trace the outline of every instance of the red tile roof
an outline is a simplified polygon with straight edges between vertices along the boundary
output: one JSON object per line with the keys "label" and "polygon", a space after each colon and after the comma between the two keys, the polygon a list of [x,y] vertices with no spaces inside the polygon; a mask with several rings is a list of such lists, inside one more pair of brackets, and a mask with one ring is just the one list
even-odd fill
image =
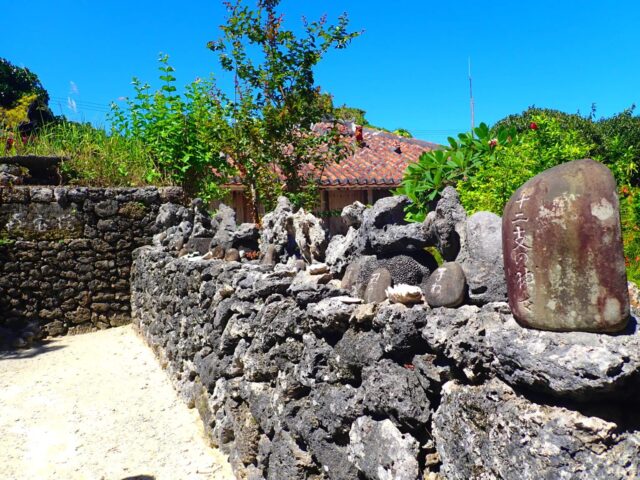
{"label": "red tile roof", "polygon": [[364,128],[364,141],[359,145],[354,145],[354,153],[340,162],[328,164],[325,168],[321,177],[321,185],[330,188],[369,187],[380,187],[391,188],[399,185],[408,164],[417,161],[422,153],[438,148],[437,144],[415,139],[400,137],[390,133]]}
{"label": "red tile roof", "polygon": [[[404,171],[409,163],[416,162],[423,152],[439,148],[438,144],[416,139],[400,137],[394,134],[367,128],[363,128],[363,141],[358,144],[353,133],[347,135],[352,145],[354,153],[338,163],[330,163],[325,166],[320,179],[321,186],[327,189],[358,188],[392,188],[399,185],[402,179]],[[238,176],[231,180],[230,185],[238,185],[242,182]],[[344,135],[348,127],[341,127],[341,131]],[[316,128],[322,129],[322,125]]]}

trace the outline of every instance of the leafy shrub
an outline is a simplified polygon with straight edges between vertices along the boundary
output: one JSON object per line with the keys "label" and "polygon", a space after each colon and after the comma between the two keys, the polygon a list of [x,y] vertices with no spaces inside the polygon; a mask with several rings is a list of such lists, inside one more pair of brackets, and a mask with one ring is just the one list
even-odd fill
{"label": "leafy shrub", "polygon": [[633,281],[640,282],[640,189],[637,185],[638,171],[637,155],[640,149],[636,142],[640,137],[640,122],[627,111],[608,120],[601,120],[597,124],[590,119],[551,110],[531,109],[520,115],[511,116],[499,122],[490,131],[484,124],[474,130],[475,138],[468,134],[459,134],[459,140],[449,139],[449,146],[440,150],[424,154],[418,162],[408,167],[401,186],[396,192],[408,195],[413,203],[407,211],[407,221],[422,221],[444,187],[455,184],[465,210],[470,213],[482,210],[502,214],[505,205],[515,190],[536,174],[561,163],[587,157],[603,162],[612,170],[620,189],[621,222],[628,277]]}
{"label": "leafy shrub", "polygon": [[491,130],[493,135],[499,130],[513,127],[519,135],[526,132],[530,129],[531,123],[541,118],[552,120],[563,130],[576,132],[583,142],[593,145],[594,149],[591,153],[592,156],[602,156],[604,152],[602,134],[598,126],[593,120],[595,116],[595,104],[588,116],[583,116],[577,113],[571,114],[552,109],[530,107],[522,113],[510,115],[499,121],[494,124]]}
{"label": "leafy shrub", "polygon": [[625,258],[628,279],[640,285],[640,188],[623,186],[620,190],[620,201],[621,221]]}
{"label": "leafy shrub", "polygon": [[4,58],[0,58],[0,129],[7,129],[12,130],[19,127],[28,127],[28,132],[37,126],[52,121],[54,117],[48,106],[49,97],[37,76],[27,68],[17,67]]}
{"label": "leafy shrub", "polygon": [[219,187],[229,166],[221,157],[220,132],[226,126],[222,112],[217,103],[212,81],[197,79],[185,87],[185,95],[176,94],[174,68],[169,65],[167,54],[159,57],[161,87],[153,93],[150,86],[136,78],[132,79],[136,96],[126,100],[126,109],[113,104],[110,118],[112,126],[112,136],[141,144],[146,152],[146,157],[151,160],[146,176],[147,181],[163,180],[184,186],[188,193],[201,195],[207,199],[221,196],[222,192]]}
{"label": "leafy shrub", "polygon": [[587,142],[578,130],[565,128],[557,117],[542,113],[531,115],[527,130],[517,135],[512,126],[506,143],[500,136],[504,129],[499,130],[491,155],[485,155],[479,163],[478,170],[457,185],[464,208],[471,213],[482,210],[490,211],[501,215],[505,205],[515,190],[530,178],[547,169],[565,162],[589,156],[594,149],[594,145]]}
{"label": "leafy shrub", "polygon": [[640,173],[638,169],[640,162],[640,117],[632,115],[636,106],[635,105],[612,117],[601,119],[596,124],[599,130],[604,146],[605,163],[609,164],[619,181],[624,185],[640,186]]}
{"label": "leafy shrub", "polygon": [[396,190],[396,194],[403,194],[408,196],[412,202],[407,211],[407,221],[422,222],[431,207],[437,200],[441,192],[445,187],[450,185],[454,186],[462,182],[468,181],[482,169],[485,163],[497,163],[496,157],[501,153],[503,146],[511,142],[515,134],[513,129],[505,129],[500,131],[497,138],[491,138],[488,126],[482,122],[479,127],[475,128],[473,133],[461,133],[457,139],[449,138],[449,146],[444,148],[423,153],[417,162],[409,165],[406,170],[400,187]]}

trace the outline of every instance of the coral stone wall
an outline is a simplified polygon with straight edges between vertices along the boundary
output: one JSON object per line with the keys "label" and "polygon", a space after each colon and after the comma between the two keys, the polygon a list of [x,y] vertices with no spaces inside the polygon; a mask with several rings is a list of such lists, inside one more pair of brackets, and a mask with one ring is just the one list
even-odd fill
{"label": "coral stone wall", "polygon": [[134,322],[167,367],[177,388],[188,402],[198,408],[212,442],[228,453],[238,478],[301,479],[306,478],[361,479],[357,465],[376,470],[379,464],[391,475],[383,478],[415,478],[435,460],[435,447],[428,434],[436,398],[449,373],[448,365],[438,365],[434,355],[427,354],[420,333],[426,318],[424,306],[409,309],[401,305],[373,308],[361,305],[345,291],[331,286],[295,283],[292,272],[274,272],[272,267],[251,263],[181,259],[148,246],[137,251],[132,274],[132,305]]}
{"label": "coral stone wall", "polygon": [[[173,217],[182,227],[170,227],[149,246],[136,250],[132,273],[132,321],[158,355],[185,401],[197,408],[211,441],[227,453],[238,479],[262,480],[330,479],[334,480],[541,479],[640,478],[640,415],[636,406],[640,393],[640,327],[634,317],[619,334],[540,331],[519,326],[503,297],[501,265],[489,260],[501,255],[499,229],[476,227],[500,225],[500,218],[485,215],[466,217],[452,191],[422,225],[402,225],[402,199],[383,199],[364,211],[358,230],[328,243],[325,264],[303,261],[285,248],[293,237],[303,257],[318,245],[309,233],[317,221],[295,212],[283,201],[264,221],[261,239],[265,252],[261,261],[235,255],[233,260],[215,259],[212,253],[190,252],[182,245],[189,232],[203,230],[184,221],[173,206],[162,207],[159,218]],[[382,275],[365,278],[363,261],[385,264],[407,281],[423,281],[407,277],[407,257],[391,247],[432,242],[465,266],[470,295],[454,308],[434,308],[422,300],[405,305],[371,293],[380,286]],[[447,270],[420,273],[430,294],[433,279],[445,286]],[[451,241],[454,223],[460,235],[460,255]],[[222,221],[210,245],[215,245],[221,231],[233,239]],[[342,279],[337,265],[347,263]],[[280,262],[271,255],[279,248]],[[396,271],[398,258],[405,267]]]}
{"label": "coral stone wall", "polygon": [[181,201],[182,191],[174,188],[110,189],[76,187],[28,186],[0,188],[0,338],[22,347],[35,337],[73,333],[123,324],[130,321],[130,293],[129,280],[132,250],[150,242],[156,230],[155,221],[160,205],[167,201]]}

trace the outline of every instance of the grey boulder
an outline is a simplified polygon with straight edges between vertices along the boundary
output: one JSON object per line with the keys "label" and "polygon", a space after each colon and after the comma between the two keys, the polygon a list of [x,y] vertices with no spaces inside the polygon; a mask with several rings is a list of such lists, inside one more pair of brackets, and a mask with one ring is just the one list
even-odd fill
{"label": "grey boulder", "polygon": [[440,252],[444,260],[451,261],[455,259],[459,253],[461,245],[460,232],[463,230],[467,215],[463,207],[460,202],[458,194],[454,188],[450,186],[444,189],[437,204],[435,209],[428,214],[424,223],[428,227],[430,235],[435,245]]}
{"label": "grey boulder", "polygon": [[260,237],[260,250],[263,255],[266,253],[269,246],[273,245],[276,253],[285,260],[285,251],[289,242],[289,236],[293,234],[292,220],[293,212],[293,205],[286,197],[282,196],[278,198],[276,208],[271,212],[265,215],[262,220],[262,229]]}
{"label": "grey boulder", "polygon": [[257,225],[253,223],[242,223],[232,234],[232,247],[241,250],[256,251],[258,250],[259,230]]}
{"label": "grey boulder", "polygon": [[344,223],[348,227],[353,227],[357,229],[361,226],[363,219],[365,209],[366,211],[366,206],[360,202],[357,201],[352,204],[348,205],[344,207],[341,213],[341,217]]}
{"label": "grey boulder", "polygon": [[295,240],[301,255],[308,263],[324,260],[326,250],[328,242],[327,234],[321,220],[317,218],[312,214],[307,212],[302,208],[291,217]]}
{"label": "grey boulder", "polygon": [[411,203],[407,196],[402,195],[396,196],[386,197],[379,200],[370,208],[364,211],[362,224],[360,228],[366,231],[381,229],[387,225],[403,225],[407,223],[404,219],[405,215],[405,208]]}
{"label": "grey boulder", "polygon": [[457,262],[446,262],[434,271],[423,284],[423,290],[427,303],[432,307],[442,307],[455,308],[459,306],[464,302],[466,291],[466,281],[463,270]]}
{"label": "grey boulder", "polygon": [[212,222],[217,225],[217,229],[211,243],[211,247],[220,246],[226,249],[233,247],[233,236],[236,229],[236,221],[235,212],[232,208],[227,206],[224,204],[220,204],[217,212],[212,218]]}
{"label": "grey boulder", "polygon": [[393,282],[390,272],[385,268],[377,268],[372,274],[368,282],[364,295],[364,299],[365,303],[380,303],[387,299],[386,289],[392,286]]}
{"label": "grey boulder", "polygon": [[419,443],[409,434],[402,434],[389,419],[377,421],[367,416],[357,418],[353,423],[349,435],[350,443],[348,448],[350,457],[358,469],[367,479],[390,480],[416,480],[419,476],[419,465],[416,458],[419,451]]}
{"label": "grey boulder", "polygon": [[500,217],[490,212],[477,212],[468,218],[462,229],[461,242],[461,249],[456,261],[462,266],[469,288],[469,297],[472,302],[478,304],[483,304],[491,302],[506,301],[507,297],[507,290],[504,270],[502,248],[502,221]]}
{"label": "grey boulder", "polygon": [[593,416],[588,416],[565,408],[534,403],[518,395],[505,384],[495,378],[483,385],[466,386],[452,381],[444,385],[441,403],[434,417],[433,433],[442,462],[441,473],[448,479],[519,479],[524,480],[553,479],[628,479],[640,477],[640,434],[637,430],[625,431],[624,426]]}
{"label": "grey boulder", "polygon": [[581,401],[592,401],[602,399],[636,398],[640,393],[640,329],[635,318],[631,319],[626,330],[617,335],[599,334],[583,332],[554,332],[534,330],[520,326],[511,314],[501,314],[501,322],[486,325],[486,345],[494,356],[496,373],[510,385],[523,387],[557,397]]}
{"label": "grey boulder", "polygon": [[365,248],[365,239],[356,228],[350,227],[345,235],[337,235],[331,238],[326,250],[325,261],[330,267],[332,272],[338,275],[342,275],[350,264],[355,261],[364,254]]}

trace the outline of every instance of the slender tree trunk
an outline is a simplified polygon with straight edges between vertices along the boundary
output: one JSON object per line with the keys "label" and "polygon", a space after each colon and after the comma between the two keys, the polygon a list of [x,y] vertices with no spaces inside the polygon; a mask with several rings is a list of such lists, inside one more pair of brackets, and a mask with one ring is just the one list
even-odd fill
{"label": "slender tree trunk", "polygon": [[257,196],[257,192],[255,182],[251,182],[249,189],[249,202],[251,209],[251,213],[252,219],[254,223],[259,224],[260,222],[259,209],[259,205]]}

